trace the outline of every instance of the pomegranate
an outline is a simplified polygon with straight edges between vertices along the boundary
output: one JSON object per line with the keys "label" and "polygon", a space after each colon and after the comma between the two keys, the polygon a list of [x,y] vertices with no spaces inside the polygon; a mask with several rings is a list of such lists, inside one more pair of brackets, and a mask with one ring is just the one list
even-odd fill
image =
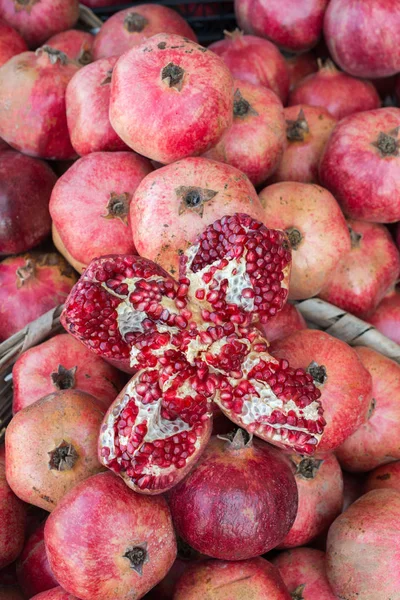
{"label": "pomegranate", "polygon": [[317,451],[322,455],[337,448],[366,421],[371,400],[372,390],[372,379],[355,350],[342,341],[320,331],[307,329],[295,333],[281,340],[274,342],[272,353],[274,357],[288,360],[294,368],[304,368],[312,377],[315,384],[322,394],[320,400],[324,410],[324,417],[327,424]]}
{"label": "pomegranate", "polygon": [[385,465],[382,465],[373,470],[368,476],[365,486],[365,491],[368,492],[375,489],[389,488],[400,491],[400,461],[396,461]]}
{"label": "pomegranate", "polygon": [[[130,600],[134,597],[139,599],[167,574],[176,557],[176,542],[170,513],[165,499],[161,496],[151,498],[136,494],[127,488],[122,481],[110,473],[102,473],[94,476],[79,484],[67,494],[47,520],[45,528],[45,541],[50,565],[57,579],[66,590],[84,600],[116,600]],[[99,572],[105,576],[99,579]]]}
{"label": "pomegranate", "polygon": [[305,3],[297,0],[290,0],[283,3],[278,0],[273,0],[267,3],[260,0],[235,0],[235,13],[240,27],[247,33],[267,38],[282,48],[290,51],[297,52],[308,50],[316,45],[322,32],[324,14],[329,0],[310,0]]}
{"label": "pomegranate", "polygon": [[400,57],[398,50],[400,43],[400,15],[397,0],[370,0],[366,2],[359,2],[359,0],[331,0],[325,14],[324,27],[324,35],[330,52],[335,62],[349,74],[358,77],[385,77],[400,72]]}
{"label": "pomegranate", "polygon": [[387,292],[394,288],[400,272],[400,255],[386,227],[375,223],[368,223],[349,219],[348,223],[351,240],[351,251],[343,257],[336,269],[318,295],[325,300],[339,307],[360,317],[368,317],[376,308]]}
{"label": "pomegranate", "polygon": [[290,90],[294,89],[302,79],[318,70],[316,57],[311,53],[304,53],[302,54],[290,54],[284,57],[289,72],[290,86]]}
{"label": "pomegranate", "polygon": [[79,16],[79,7],[78,0],[40,0],[40,3],[36,0],[0,0],[0,18],[4,20],[18,31],[28,43],[29,47],[36,48],[45,42],[50,36],[73,27],[77,21]]}
{"label": "pomegranate", "polygon": [[210,600],[214,598],[220,600],[265,600],[290,600],[291,596],[287,590],[277,569],[265,559],[259,557],[243,561],[232,561],[226,562],[215,560],[208,560],[197,563],[186,570],[178,582],[172,600]]}
{"label": "pomegranate", "polygon": [[381,465],[400,459],[400,451],[397,432],[393,425],[400,417],[400,408],[398,400],[400,389],[400,365],[369,348],[359,346],[357,353],[364,366],[370,373],[372,377],[372,398],[367,421],[360,426],[344,443],[341,447],[336,450],[336,454],[343,468],[348,471],[362,472],[369,471]]}
{"label": "pomegranate", "polygon": [[174,591],[177,583],[186,569],[191,565],[191,561],[187,560],[182,560],[179,556],[179,548],[180,542],[179,538],[177,542],[178,546],[178,556],[166,576],[145,596],[145,600],[172,600]]}
{"label": "pomegranate", "polygon": [[291,595],[292,600],[337,600],[337,596],[333,592],[327,578],[325,562],[325,553],[319,550],[310,548],[297,548],[280,553],[277,557],[272,560],[272,564],[277,567],[283,580]]}
{"label": "pomegranate", "polygon": [[25,41],[17,31],[7,23],[3,21],[0,21],[0,66],[6,63],[12,57],[28,50],[28,47]]}
{"label": "pomegranate", "polygon": [[361,496],[364,492],[365,478],[363,474],[349,473],[342,471],[343,479],[343,498],[342,513]]}
{"label": "pomegranate", "polygon": [[77,72],[68,85],[66,97],[67,119],[71,142],[76,151],[80,156],[99,151],[119,151],[129,149],[112,128],[109,120],[110,88],[112,72],[118,57],[111,57],[96,61]]}
{"label": "pomegranate", "polygon": [[285,123],[283,109],[281,102],[274,92],[266,88],[235,80],[235,89],[233,111],[233,124],[223,136],[217,145],[206,153],[206,157],[229,164],[239,169],[247,175],[252,183],[256,186],[262,183],[276,170],[282,157],[286,145],[285,134]]}
{"label": "pomegranate", "polygon": [[264,209],[263,221],[268,227],[284,229],[287,233],[292,251],[292,269],[289,290],[289,297],[293,299],[303,299],[317,295],[323,287],[328,282],[339,262],[350,251],[350,238],[347,226],[341,210],[334,197],[326,190],[319,186],[294,182],[281,182],[267,187],[262,190],[259,197]]}
{"label": "pomegranate", "polygon": [[342,598],[369,600],[397,598],[400,587],[400,578],[395,559],[399,554],[400,495],[397,491],[386,489],[372,491],[363,496],[338,517],[329,530],[327,546],[327,574],[334,593]]}
{"label": "pomegranate", "polygon": [[45,522],[38,527],[38,528],[28,539],[20,556],[17,562],[17,573],[19,585],[23,591],[25,596],[31,598],[35,595],[58,586],[58,583],[51,570],[48,562],[44,540],[44,532]]}
{"label": "pomegranate", "polygon": [[173,34],[184,37],[193,42],[197,42],[197,38],[194,32],[182,16],[169,7],[155,4],[140,4],[115,13],[105,22],[96,36],[93,47],[94,60],[112,56],[120,56],[132,48],[141,45],[149,38],[158,34]]}
{"label": "pomegranate", "polygon": [[265,553],[282,542],[295,520],[298,500],[296,485],[291,469],[286,459],[275,449],[258,440],[253,440],[239,428],[234,435],[224,438],[212,437],[200,460],[187,477],[169,492],[168,499],[175,527],[179,535],[195,549],[214,558],[225,560],[242,560],[258,556]]}
{"label": "pomegranate", "polygon": [[329,114],[324,108],[304,105],[296,105],[284,109],[284,114],[286,121],[286,135],[288,144],[278,168],[273,175],[269,182],[281,182],[298,181],[304,183],[319,183],[318,168],[321,155],[336,123],[336,119]]}
{"label": "pomegranate", "polygon": [[[67,84],[79,67],[77,63],[69,60],[65,54],[48,46],[44,46],[35,52],[25,52],[10,59],[0,70],[0,136],[13,147],[26,154],[42,158],[64,160],[73,158],[75,154],[70,142],[67,125],[65,102],[65,96]],[[34,6],[41,6],[41,2]]]}
{"label": "pomegranate", "polygon": [[18,359],[13,368],[13,410],[14,414],[45,396],[58,390],[75,389],[88,393],[95,397],[102,405],[106,409],[115,398],[122,387],[121,375],[118,371],[91,352],[71,336],[66,334],[60,334],[24,352]]}
{"label": "pomegranate", "polygon": [[186,38],[171,34],[158,34],[129,51],[118,60],[114,68],[111,84],[110,117],[111,125],[126,144],[139,153],[161,163],[170,163],[189,156],[202,154],[217,143],[233,121],[233,82],[231,74],[222,60],[213,53]]}
{"label": "pomegranate", "polygon": [[217,219],[240,212],[246,213],[255,219],[262,220],[263,210],[255,190],[245,175],[233,167],[203,158],[188,158],[168,166],[158,169],[143,180],[136,191],[130,210],[130,216],[135,246],[139,254],[153,260],[174,276],[178,274],[179,266],[179,255],[183,253],[203,230]]}
{"label": "pomegranate", "polygon": [[46,43],[47,46],[65,53],[71,60],[76,61],[83,66],[91,63],[93,59],[92,54],[92,47],[94,39],[94,36],[88,32],[79,30],[75,30],[71,29],[57,34],[51,37]]}
{"label": "pomegranate", "polygon": [[92,396],[81,391],[63,390],[48,395],[20,411],[14,416],[6,431],[6,474],[8,483],[18,497],[29,503],[49,511],[53,510],[64,495],[79,482],[102,469],[97,459],[96,447],[99,429],[104,413],[99,402]]}
{"label": "pomegranate", "polygon": [[394,290],[384,297],[374,312],[366,319],[382,333],[387,337],[400,344],[400,290]]}
{"label": "pomegranate", "polygon": [[98,8],[114,6],[119,6],[121,5],[130,3],[130,0],[82,0],[82,2],[81,3],[89,7],[94,9]]}
{"label": "pomegranate", "polygon": [[[0,446],[0,451],[0,549],[0,569],[12,563],[18,556],[23,549],[26,525],[26,518],[27,506],[14,494],[6,480],[4,446]],[[0,600],[1,600],[1,590],[0,592]]]}
{"label": "pomegranate", "polygon": [[287,303],[278,314],[277,314],[265,323],[259,323],[257,325],[264,337],[266,339],[270,342],[283,338],[299,330],[306,329],[307,325],[301,313],[294,305]]}
{"label": "pomegranate", "polygon": [[55,253],[31,253],[8,258],[0,262],[0,342],[4,340],[21,329],[29,323],[56,306],[63,303],[76,280],[76,277],[72,270],[62,257]]}
{"label": "pomegranate", "polygon": [[47,591],[42,592],[34,596],[31,600],[79,600],[74,596],[70,594],[58,586]]}
{"label": "pomegranate", "polygon": [[339,120],[351,114],[379,108],[381,103],[378,93],[371,82],[359,80],[339,71],[329,58],[324,64],[320,63],[319,71],[310,75],[301,81],[289,96],[289,106],[301,104],[323,107],[334,117]]}
{"label": "pomegranate", "polygon": [[50,205],[50,212],[53,222],[53,239],[57,248],[78,271],[82,272],[93,258],[112,252],[135,253],[130,224],[135,222],[129,219],[129,209],[134,192],[143,178],[153,170],[148,160],[131,152],[98,152],[86,156],[76,161],[58,181],[51,196]]}
{"label": "pomegranate", "polygon": [[241,31],[237,30],[231,33],[226,32],[224,40],[218,41],[210,45],[209,49],[221,57],[230,69],[234,78],[256,85],[264,86],[276,93],[285,105],[289,89],[289,72],[284,59],[274,44],[264,39],[249,35],[243,35]]}
{"label": "pomegranate", "polygon": [[333,132],[325,148],[320,165],[320,182],[331,191],[340,203],[346,215],[354,219],[385,223],[400,221],[400,193],[397,179],[400,166],[400,140],[399,136],[400,118],[400,108],[390,107],[351,115],[340,122]]}
{"label": "pomegranate", "polygon": [[51,193],[57,179],[54,173],[46,163],[13,151],[2,152],[0,158],[0,255],[14,254],[27,251],[41,242],[48,236],[51,230],[51,220],[48,207]]}

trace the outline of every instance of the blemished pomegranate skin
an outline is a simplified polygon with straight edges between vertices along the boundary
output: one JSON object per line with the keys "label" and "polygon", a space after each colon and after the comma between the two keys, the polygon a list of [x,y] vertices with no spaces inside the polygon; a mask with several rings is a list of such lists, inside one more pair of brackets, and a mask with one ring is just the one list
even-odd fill
{"label": "blemished pomegranate skin", "polygon": [[388,488],[396,490],[400,492],[400,461],[396,461],[385,465],[381,465],[369,473],[365,483],[365,493],[377,489]]}

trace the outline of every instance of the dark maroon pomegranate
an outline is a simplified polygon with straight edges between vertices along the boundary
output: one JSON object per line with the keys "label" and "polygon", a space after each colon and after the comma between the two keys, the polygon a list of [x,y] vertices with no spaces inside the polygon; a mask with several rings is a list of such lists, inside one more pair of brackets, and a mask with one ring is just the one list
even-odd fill
{"label": "dark maroon pomegranate", "polygon": [[30,598],[35,595],[58,586],[58,583],[52,572],[47,558],[44,537],[44,531],[45,523],[43,523],[37,529],[28,539],[20,556],[17,562],[17,575],[19,584],[26,597]]}

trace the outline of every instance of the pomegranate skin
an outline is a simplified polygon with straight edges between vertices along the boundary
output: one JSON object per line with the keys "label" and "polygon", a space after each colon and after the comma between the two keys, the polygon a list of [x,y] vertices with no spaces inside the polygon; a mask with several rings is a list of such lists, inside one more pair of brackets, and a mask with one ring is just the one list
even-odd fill
{"label": "pomegranate skin", "polygon": [[307,325],[305,319],[299,311],[294,305],[287,303],[280,312],[266,323],[261,323],[257,324],[265,339],[267,339],[270,343],[283,338],[299,330],[306,329]]}
{"label": "pomegranate skin", "polygon": [[57,50],[64,52],[71,60],[76,61],[83,66],[91,63],[93,59],[92,52],[92,47],[94,39],[94,36],[88,32],[79,30],[71,30],[63,31],[51,37],[45,44]]}
{"label": "pomegranate skin", "polygon": [[129,208],[135,191],[143,178],[153,170],[147,159],[132,152],[97,152],[83,157],[74,163],[58,181],[52,192],[49,209],[53,222],[53,239],[57,248],[78,271],[82,272],[93,258],[111,253],[132,254],[136,253],[132,238],[131,225],[134,221],[129,221]]}
{"label": "pomegranate skin", "polygon": [[13,368],[13,410],[14,414],[45,396],[60,389],[77,389],[92,395],[100,402],[106,410],[122,388],[122,378],[120,373],[113,367],[88,350],[85,346],[68,334],[60,334],[24,352],[17,360]]}
{"label": "pomegranate skin", "polygon": [[[108,472],[94,476],[76,486],[63,500],[47,520],[45,528],[45,540],[50,565],[60,583],[66,590],[84,600],[115,600],[126,600],[139,599],[167,574],[176,557],[176,542],[170,513],[165,499],[160,496],[151,498],[134,493],[126,487],[122,480]],[[99,573],[109,574],[107,578],[99,578]]]}
{"label": "pomegranate skin", "polygon": [[386,600],[399,598],[400,576],[397,567],[397,557],[400,551],[400,493],[395,490],[373,490],[362,497],[348,508],[332,525],[328,534],[327,549],[327,575],[335,595],[351,600],[375,600],[379,598]]}
{"label": "pomegranate skin", "polygon": [[319,186],[294,182],[280,182],[264,188],[259,195],[260,200],[264,208],[263,222],[267,227],[286,230],[292,250],[292,266],[289,290],[289,299],[303,299],[317,295],[329,279],[340,261],[350,250],[350,237],[345,220],[338,204],[333,196],[326,190]]}
{"label": "pomegranate skin", "polygon": [[349,219],[348,224],[351,234],[351,250],[341,261],[319,295],[323,299],[339,307],[360,317],[368,317],[375,309],[386,294],[394,287],[400,272],[400,255],[386,227],[375,223],[368,223]]}
{"label": "pomegranate skin", "polygon": [[82,156],[91,153],[101,151],[119,151],[128,150],[127,146],[119,137],[112,127],[109,118],[110,93],[111,75],[118,57],[110,57],[104,59],[100,59],[78,71],[71,80],[67,88],[66,99],[67,121],[72,145],[77,153]]}
{"label": "pomegranate skin", "polygon": [[41,242],[48,236],[51,230],[51,220],[48,208],[51,192],[57,180],[56,176],[50,167],[44,162],[13,151],[1,152],[0,159],[0,255],[14,254],[27,251]]}
{"label": "pomegranate skin", "polygon": [[267,2],[260,0],[235,0],[235,11],[237,20],[240,27],[245,33],[267,38],[281,48],[294,52],[309,50],[316,45],[322,32],[324,14],[329,0],[307,0],[307,2],[298,2],[298,0],[290,0],[283,3],[278,0],[274,0]]}
{"label": "pomegranate skin", "polygon": [[249,35],[244,35],[238,31],[227,34],[225,39],[211,44],[208,48],[222,58],[230,70],[234,78],[256,85],[264,86],[274,91],[285,105],[289,89],[289,73],[284,59],[274,44],[264,39]]}
{"label": "pomegranate skin", "polygon": [[353,472],[364,472],[369,471],[381,465],[400,459],[400,452],[397,432],[392,426],[400,417],[400,409],[398,401],[400,390],[400,365],[369,348],[359,346],[356,351],[364,366],[370,373],[372,377],[372,400],[367,421],[360,426],[336,451],[336,455],[340,463],[345,470]]}
{"label": "pomegranate skin", "polygon": [[[237,213],[245,213],[258,220],[263,220],[263,210],[255,190],[246,175],[229,165],[203,158],[188,158],[157,170],[145,177],[137,189],[130,207],[130,215],[134,244],[139,254],[156,262],[174,277],[179,274],[179,255],[183,253],[203,230],[217,219]],[[195,197],[190,192],[199,192]]]}
{"label": "pomegranate skin", "polygon": [[176,34],[197,43],[197,38],[194,32],[182,16],[169,7],[152,4],[140,4],[118,12],[111,16],[102,26],[94,41],[93,50],[94,60],[112,56],[120,56],[132,48],[140,45],[149,38],[158,34]]}
{"label": "pomegranate skin", "polygon": [[326,144],[337,122],[324,108],[302,104],[284,108],[284,114],[286,122],[286,135],[288,143],[278,168],[270,179],[270,183],[296,181],[304,183],[319,183],[318,167],[320,159]]}
{"label": "pomegranate skin", "polygon": [[388,338],[400,345],[400,291],[395,290],[383,298],[374,312],[366,319]]}
{"label": "pomegranate skin", "polygon": [[76,155],[69,138],[66,115],[65,96],[67,84],[78,69],[79,65],[67,59],[66,55],[45,46],[36,52],[25,52],[10,59],[0,70],[0,136],[13,147],[28,155],[49,159],[68,160]]}
{"label": "pomegranate skin", "polygon": [[172,600],[217,600],[266,600],[291,600],[291,596],[287,590],[277,569],[265,559],[260,557],[242,561],[232,561],[226,562],[214,560],[208,560],[197,563],[187,569],[178,582]]}
{"label": "pomegranate skin", "polygon": [[99,402],[92,396],[81,391],[64,390],[49,395],[18,412],[13,418],[6,431],[6,474],[8,483],[18,497],[25,501],[48,511],[52,511],[65,494],[80,481],[103,469],[97,459],[97,438],[104,412]]}
{"label": "pomegranate skin", "polygon": [[[0,262],[0,341],[4,340],[21,329],[26,325],[51,309],[64,302],[77,279],[76,275],[62,257],[55,253],[42,254],[38,253],[31,253],[8,258]],[[18,305],[18,310],[14,309]]]}
{"label": "pomegranate skin", "polygon": [[380,108],[381,100],[372,83],[354,78],[337,70],[332,61],[327,60],[317,73],[311,74],[300,82],[290,95],[288,102],[289,106],[300,104],[323,107],[334,117],[339,120],[354,113],[376,109]]}
{"label": "pomegranate skin", "polygon": [[306,53],[302,54],[294,54],[284,58],[288,69],[290,82],[290,90],[293,90],[298,84],[302,80],[309,75],[316,72],[318,68],[316,59],[312,53]]}
{"label": "pomegranate skin", "polygon": [[263,87],[235,80],[235,89],[233,115],[233,123],[218,143],[206,153],[205,157],[229,164],[239,169],[248,176],[251,182],[256,186],[264,182],[277,168],[284,152],[286,146],[285,123],[282,103],[274,92]]}
{"label": "pomegranate skin", "polygon": [[293,600],[297,599],[302,600],[337,600],[337,596],[333,592],[326,575],[325,557],[325,553],[319,550],[310,548],[296,548],[281,553],[272,560],[272,564],[278,568],[283,580],[286,585]]}
{"label": "pomegranate skin", "polygon": [[[212,52],[187,39],[176,35],[159,34],[121,56],[114,68],[111,85],[110,116],[111,125],[124,142],[135,151],[153,160],[166,164],[190,156],[202,154],[217,143],[233,121],[233,79],[225,63]],[[137,84],[132,86],[132,80]]]}
{"label": "pomegranate skin", "polygon": [[257,439],[245,445],[242,430],[238,430],[233,441],[212,437],[200,460],[187,477],[169,492],[169,504],[177,533],[197,551],[222,560],[242,560],[258,556],[277,546],[287,534],[295,519],[298,501],[297,488],[290,466],[283,454]]}
{"label": "pomegranate skin", "polygon": [[299,502],[296,518],[292,527],[278,548],[291,548],[306,545],[319,535],[325,533],[331,524],[341,512],[343,501],[343,482],[342,473],[339,463],[334,455],[330,454],[323,459],[303,458],[296,455],[290,456],[297,485]]}
{"label": "pomegranate skin", "polygon": [[[23,549],[25,536],[27,507],[14,493],[10,487],[6,479],[4,445],[0,449],[0,550],[0,570],[13,562],[18,556]],[[0,600],[2,598],[0,590]]]}
{"label": "pomegranate skin", "polygon": [[365,493],[376,489],[381,489],[383,488],[396,490],[400,492],[400,461],[396,461],[376,468],[369,474],[365,484]]}
{"label": "pomegranate skin", "polygon": [[40,593],[31,598],[31,600],[79,600],[74,596],[70,594],[58,586],[52,589]]}
{"label": "pomegranate skin", "polygon": [[3,21],[0,21],[0,66],[6,63],[12,57],[28,50],[28,47],[25,41],[17,31],[7,23]]}
{"label": "pomegranate skin", "polygon": [[37,529],[28,539],[20,556],[17,562],[17,572],[18,582],[25,596],[31,598],[37,594],[51,589],[59,585],[51,570],[48,562],[44,540],[44,529],[45,523],[42,523]]}
{"label": "pomegranate skin", "polygon": [[397,0],[369,0],[369,2],[359,2],[359,0],[331,0],[325,13],[324,26],[324,36],[331,55],[335,62],[350,75],[367,78],[372,77],[380,78],[395,74],[400,71],[400,56],[398,50],[400,43],[400,15]]}
{"label": "pomegranate skin", "polygon": [[274,343],[272,347],[272,356],[287,359],[294,368],[302,367],[313,376],[315,384],[321,392],[320,400],[324,410],[324,417],[327,424],[318,447],[318,456],[321,456],[337,448],[366,421],[372,395],[372,379],[355,350],[342,341],[320,331],[307,329],[295,333]]}
{"label": "pomegranate skin", "polygon": [[77,21],[79,16],[79,5],[78,0],[41,0],[38,2],[35,0],[0,0],[0,18],[3,19],[18,31],[23,37],[31,48],[36,48],[46,41],[50,37],[55,34],[73,27]]}
{"label": "pomegranate skin", "polygon": [[400,189],[398,183],[400,164],[398,128],[400,124],[400,108],[384,108],[350,115],[344,119],[337,125],[330,138],[321,159],[319,172],[321,184],[331,191],[342,207],[345,214],[354,219],[385,223],[400,221]]}

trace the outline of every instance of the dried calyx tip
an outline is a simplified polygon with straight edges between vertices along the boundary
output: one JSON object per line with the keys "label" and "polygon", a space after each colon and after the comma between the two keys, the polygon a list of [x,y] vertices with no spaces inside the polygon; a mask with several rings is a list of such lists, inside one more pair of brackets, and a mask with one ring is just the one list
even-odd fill
{"label": "dried calyx tip", "polygon": [[59,446],[52,451],[48,453],[50,457],[49,464],[49,468],[53,470],[64,471],[71,470],[74,466],[79,457],[79,456],[73,445],[63,440]]}
{"label": "dried calyx tip", "polygon": [[70,369],[65,368],[64,366],[60,364],[56,372],[51,373],[51,380],[54,385],[58,390],[62,390],[74,388],[75,384],[75,375],[77,370],[77,366],[75,366]]}
{"label": "dried calyx tip", "polygon": [[312,479],[316,476],[318,472],[320,467],[324,461],[320,459],[307,458],[303,458],[296,466],[296,474],[300,475],[306,479]]}
{"label": "dried calyx tip", "polygon": [[286,126],[287,124],[286,132],[286,136],[289,141],[304,141],[305,134],[309,132],[309,127],[303,109],[301,109],[298,115],[296,120],[286,120]]}
{"label": "dried calyx tip", "polygon": [[311,375],[316,385],[323,385],[327,378],[327,372],[325,366],[320,365],[314,361],[312,361],[305,371]]}
{"label": "dried calyx tip", "polygon": [[165,80],[170,88],[174,88],[180,90],[182,86],[182,82],[183,78],[185,72],[180,66],[170,62],[163,68],[161,73],[161,77],[163,81]]}
{"label": "dried calyx tip", "polygon": [[68,60],[67,55],[63,52],[59,50],[53,48],[47,45],[44,45],[36,50],[36,55],[39,56],[44,52],[48,57],[51,64],[54,65],[58,62],[63,65],[67,64]]}
{"label": "dried calyx tip", "polygon": [[251,446],[253,436],[244,429],[239,428],[226,434],[216,436],[222,440],[228,442],[230,448],[235,450],[239,450],[249,446]]}
{"label": "dried calyx tip", "polygon": [[144,28],[148,25],[148,20],[142,15],[136,12],[131,12],[125,17],[124,22],[124,27],[127,31],[131,33],[138,32],[142,32]]}
{"label": "dried calyx tip", "polygon": [[379,133],[377,141],[371,144],[376,147],[380,153],[382,157],[399,156],[400,146],[400,142],[398,138],[399,131],[400,127],[398,127],[388,133],[382,132]]}

